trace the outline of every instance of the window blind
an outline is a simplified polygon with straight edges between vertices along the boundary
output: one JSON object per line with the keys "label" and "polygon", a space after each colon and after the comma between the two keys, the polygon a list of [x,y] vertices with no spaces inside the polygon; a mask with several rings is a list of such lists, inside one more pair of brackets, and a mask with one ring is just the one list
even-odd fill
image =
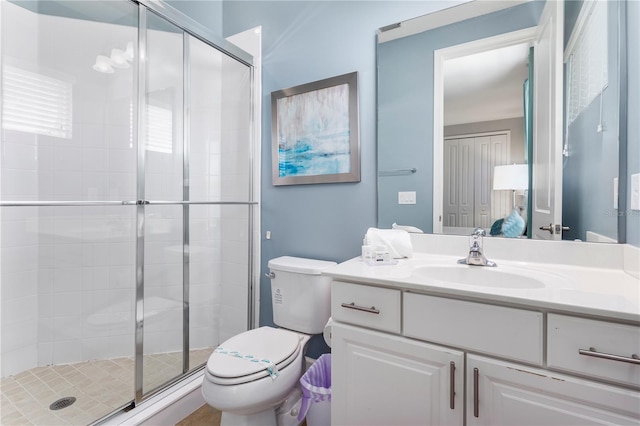
{"label": "window blind", "polygon": [[147,133],[146,150],[164,153],[172,153],[173,132],[172,123],[172,111],[168,109],[148,104],[146,107],[147,109]]}
{"label": "window blind", "polygon": [[10,66],[4,64],[3,69],[2,85],[3,93],[2,100],[3,128],[68,139],[72,138],[72,84],[67,82]]}
{"label": "window blind", "polygon": [[591,7],[585,22],[581,27],[568,59],[567,82],[568,95],[567,110],[568,124],[572,123],[603,90],[608,85],[608,72],[607,67],[608,63],[607,22],[607,1],[597,0],[590,4],[586,3],[583,7]]}

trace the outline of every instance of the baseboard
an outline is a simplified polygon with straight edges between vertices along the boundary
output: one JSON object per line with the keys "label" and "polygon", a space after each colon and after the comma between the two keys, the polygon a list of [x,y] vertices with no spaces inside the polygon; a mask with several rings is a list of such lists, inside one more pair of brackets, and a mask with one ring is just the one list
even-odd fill
{"label": "baseboard", "polygon": [[129,412],[109,420],[109,424],[132,426],[143,425],[173,425],[187,417],[205,404],[201,389],[203,378],[203,374],[198,374],[192,378],[166,391],[144,402]]}

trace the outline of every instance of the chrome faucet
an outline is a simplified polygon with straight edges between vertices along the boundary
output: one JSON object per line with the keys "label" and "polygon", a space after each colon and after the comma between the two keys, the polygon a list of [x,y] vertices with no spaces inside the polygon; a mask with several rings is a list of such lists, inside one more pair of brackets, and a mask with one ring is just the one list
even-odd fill
{"label": "chrome faucet", "polygon": [[486,231],[481,228],[475,228],[470,237],[470,246],[468,256],[465,258],[457,260],[459,264],[464,264],[468,265],[496,267],[498,265],[494,262],[486,259],[483,252],[483,237],[486,236]]}

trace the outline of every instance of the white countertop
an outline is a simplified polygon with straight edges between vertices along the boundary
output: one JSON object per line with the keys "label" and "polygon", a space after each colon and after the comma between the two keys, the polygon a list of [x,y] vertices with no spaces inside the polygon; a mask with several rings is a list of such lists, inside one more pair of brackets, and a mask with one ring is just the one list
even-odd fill
{"label": "white countertop", "polygon": [[495,269],[499,272],[513,273],[540,280],[545,284],[540,288],[517,288],[495,287],[455,283],[429,278],[428,273],[418,274],[416,269],[426,266],[438,266],[468,268],[485,268],[476,266],[456,265],[457,260],[464,256],[441,255],[426,253],[414,253],[413,257],[408,259],[399,259],[397,265],[369,265],[359,257],[347,261],[330,268],[322,273],[336,279],[371,284],[436,295],[459,297],[481,301],[495,302],[550,311],[601,317],[616,320],[631,321],[640,323],[640,279],[627,273],[623,269],[515,261],[492,258],[499,265]]}

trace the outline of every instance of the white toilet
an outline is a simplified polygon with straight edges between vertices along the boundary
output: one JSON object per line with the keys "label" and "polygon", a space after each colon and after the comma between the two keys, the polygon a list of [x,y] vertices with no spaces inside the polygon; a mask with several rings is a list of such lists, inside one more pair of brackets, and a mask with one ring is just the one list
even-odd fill
{"label": "white toilet", "polygon": [[330,278],[320,275],[323,270],[337,263],[333,262],[284,256],[269,261],[274,323],[283,328],[262,327],[244,332],[229,339],[220,345],[209,358],[202,387],[203,396],[207,403],[222,412],[221,425],[242,425],[279,426],[298,425],[297,416],[301,394],[297,384],[304,370],[306,346],[312,334],[321,334],[330,316]]}

